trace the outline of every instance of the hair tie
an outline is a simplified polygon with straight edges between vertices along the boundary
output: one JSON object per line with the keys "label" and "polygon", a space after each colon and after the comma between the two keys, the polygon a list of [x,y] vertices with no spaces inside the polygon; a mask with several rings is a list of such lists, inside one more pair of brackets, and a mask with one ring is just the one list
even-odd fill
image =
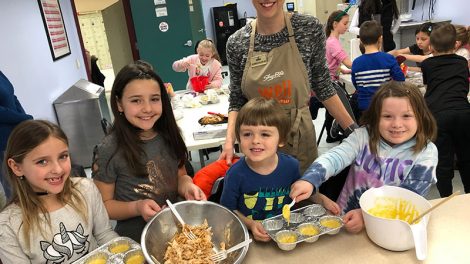
{"label": "hair tie", "polygon": [[345,10],[342,11],[337,15],[336,16],[334,19],[334,21],[338,22],[344,15],[347,15],[347,13],[351,7],[352,5],[352,3],[350,3]]}

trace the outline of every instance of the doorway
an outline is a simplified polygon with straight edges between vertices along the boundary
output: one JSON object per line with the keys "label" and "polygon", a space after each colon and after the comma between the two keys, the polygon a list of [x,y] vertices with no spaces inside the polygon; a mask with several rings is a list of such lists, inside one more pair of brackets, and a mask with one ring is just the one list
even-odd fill
{"label": "doorway", "polygon": [[[206,37],[206,31],[204,27],[201,0],[196,0],[180,1],[152,1],[108,0],[104,1],[86,0],[72,0],[78,12],[74,15],[80,14],[81,4],[97,5],[100,1],[102,6],[94,8],[101,9],[100,13],[102,17],[106,36],[111,30],[120,31],[125,30],[127,34],[119,34],[127,36],[127,44],[129,48],[126,62],[118,67],[114,64],[113,47],[109,47],[110,55],[113,66],[113,71],[115,75],[121,67],[137,59],[142,59],[152,64],[155,70],[165,82],[171,82],[175,90],[185,90],[188,77],[187,73],[177,73],[172,70],[172,62],[194,53],[194,43]],[[106,10],[117,4],[122,6],[123,18],[114,21],[107,26]],[[83,32],[78,28],[81,37],[83,50],[87,47]],[[109,41],[111,37],[107,37],[109,46],[117,41]],[[122,52],[117,52],[117,58],[122,58]],[[77,15],[77,25],[80,23]]]}
{"label": "doorway", "polygon": [[172,66],[173,62],[194,53],[196,42],[206,37],[202,12],[201,0],[190,0],[176,1],[172,0],[160,1],[145,1],[130,1],[130,6],[140,58],[152,64],[155,70],[162,78],[164,82],[170,82],[175,90],[185,90],[188,79],[188,73],[180,73],[173,71]]}
{"label": "doorway", "polygon": [[[104,0],[100,1],[86,0],[73,0],[73,4],[75,8],[74,16],[78,26],[77,30],[81,39],[82,50],[87,50],[92,57],[91,63],[96,63],[100,71],[105,76],[104,85],[106,92],[110,92],[115,76],[122,67],[135,60],[131,45],[131,39],[128,28],[126,18],[124,3],[122,0]],[[93,80],[92,76],[96,76],[96,73],[92,74],[92,69],[96,71],[96,67],[92,67],[88,64],[87,71],[90,80]],[[90,59],[86,62],[90,65]]]}

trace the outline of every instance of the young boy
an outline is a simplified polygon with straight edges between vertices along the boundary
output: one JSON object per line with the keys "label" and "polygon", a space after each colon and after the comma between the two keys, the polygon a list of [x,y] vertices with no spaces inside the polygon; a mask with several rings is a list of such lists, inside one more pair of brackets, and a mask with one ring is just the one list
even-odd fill
{"label": "young boy", "polygon": [[375,21],[366,21],[361,25],[359,33],[360,40],[365,50],[364,54],[358,57],[353,61],[351,77],[352,77],[352,82],[356,89],[356,92],[353,96],[353,107],[357,107],[356,115],[356,120],[360,120],[363,111],[367,109],[369,106],[371,99],[382,83],[392,80],[399,81],[405,81],[405,77],[395,58],[390,54],[380,51],[382,44],[382,27]]}
{"label": "young boy", "polygon": [[436,170],[437,184],[441,197],[446,197],[452,194],[452,179],[454,175],[454,153],[457,155],[458,167],[466,194],[470,192],[470,131],[467,129],[470,125],[470,106],[467,96],[469,92],[469,71],[466,59],[464,57],[454,54],[454,50],[456,41],[456,29],[450,24],[444,24],[432,31],[430,38],[432,57],[428,58],[422,62],[423,82],[427,87],[424,97],[429,108],[437,121],[438,133],[436,144],[438,151],[439,162]]}
{"label": "young boy", "polygon": [[[276,101],[259,97],[249,101],[239,111],[235,125],[236,136],[244,156],[228,170],[224,180],[224,186],[221,198],[221,204],[234,211],[252,232],[255,239],[259,241],[269,241],[270,237],[264,229],[260,221],[273,216],[281,214],[283,205],[288,204],[292,201],[289,196],[291,184],[300,178],[299,162],[291,156],[276,151],[285,144],[290,128],[289,121],[284,111]],[[314,202],[320,203],[334,214],[339,214],[339,205],[320,194],[313,197]]]}

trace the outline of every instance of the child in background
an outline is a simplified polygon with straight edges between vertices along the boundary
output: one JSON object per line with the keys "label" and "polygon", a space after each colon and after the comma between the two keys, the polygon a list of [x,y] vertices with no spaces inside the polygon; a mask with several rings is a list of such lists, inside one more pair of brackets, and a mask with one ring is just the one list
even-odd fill
{"label": "child in background", "polygon": [[101,195],[90,179],[77,177],[71,178],[71,164],[69,154],[67,137],[58,126],[47,121],[39,120],[29,120],[19,124],[11,133],[5,153],[5,164],[8,169],[8,176],[13,188],[13,198],[0,214],[0,259],[5,263],[71,263],[114,238],[119,236],[112,230],[106,210],[101,200]]}
{"label": "child in background", "polygon": [[122,236],[126,236],[138,241],[147,221],[157,213],[166,203],[166,199],[176,203],[178,196],[188,199],[205,200],[204,194],[192,181],[185,168],[185,162],[187,158],[187,150],[176,123],[172,110],[169,97],[161,79],[154,71],[144,65],[138,64],[129,64],[119,71],[115,79],[111,93],[111,108],[115,118],[111,132],[103,140],[98,146],[93,164],[92,173],[94,181],[101,193],[110,218],[117,220],[116,232]]}
{"label": "child in background", "polygon": [[350,59],[347,54],[341,46],[341,44],[339,40],[339,36],[343,34],[347,31],[347,26],[349,22],[349,15],[345,11],[337,10],[332,13],[329,17],[325,28],[326,36],[328,37],[326,41],[326,57],[330,73],[331,80],[339,80],[339,72],[346,73],[350,73],[350,70],[345,70],[341,69],[340,65],[343,64],[349,69],[352,67],[352,63]]}
{"label": "child in background", "polygon": [[[352,63],[347,54],[341,46],[339,39],[339,36],[343,34],[347,31],[347,26],[349,22],[349,16],[347,13],[348,7],[345,11],[340,10],[334,11],[329,17],[325,29],[326,36],[328,37],[326,41],[326,58],[331,78],[334,82],[339,80],[339,73],[351,73],[351,69]],[[325,111],[325,126],[327,133],[326,143],[331,143],[341,140],[343,137],[340,136],[336,137],[332,137],[330,132],[333,120],[333,118],[328,111]],[[349,69],[341,69],[341,64],[345,65]]]}
{"label": "child in background", "polygon": [[460,25],[454,25],[456,32],[456,39],[455,54],[459,55],[463,57],[468,61],[470,60],[470,49],[469,51],[466,47],[470,40],[470,32],[467,28],[467,27]]}
{"label": "child in background", "polygon": [[408,69],[412,71],[420,71],[420,65],[423,60],[431,56],[431,52],[429,47],[430,43],[430,35],[434,27],[436,27],[436,24],[430,22],[426,22],[416,29],[415,33],[416,39],[416,43],[411,46],[402,49],[394,50],[388,52],[395,57],[399,55],[404,56],[408,60],[416,62],[417,67],[409,67]]}
{"label": "child in background", "polygon": [[435,138],[436,130],[436,124],[418,88],[410,83],[393,81],[383,84],[373,97],[370,107],[363,115],[363,127],[357,129],[338,146],[321,155],[309,168],[298,182],[293,184],[290,196],[298,201],[308,198],[314,190],[318,190],[319,186],[329,178],[335,175],[347,166],[352,165],[342,191],[337,201],[344,215],[343,220],[348,231],[355,233],[361,231],[364,225],[359,202],[361,195],[370,188],[386,185],[399,186],[413,191],[423,196],[429,191],[431,184],[435,182],[435,170],[437,163],[437,148],[431,141]]}
{"label": "child in background", "polygon": [[[463,46],[463,47],[470,51],[470,38],[468,42],[466,45]],[[467,33],[468,31],[470,35],[470,26],[467,27]],[[470,61],[469,64],[470,65]],[[468,67],[470,68],[470,66]]]}
{"label": "child in background", "polygon": [[434,56],[424,60],[421,66],[423,74],[423,82],[427,87],[424,97],[429,108],[433,114],[437,122],[438,130],[437,139],[435,143],[438,149],[439,161],[437,168],[437,186],[440,193],[441,197],[446,197],[452,194],[452,179],[454,175],[454,153],[457,157],[457,164],[466,194],[470,192],[470,131],[467,129],[470,125],[470,104],[467,98],[469,91],[469,83],[468,78],[469,74],[468,63],[464,57],[454,54],[456,39],[456,29],[450,24],[444,24],[431,32],[431,49]]}
{"label": "child in background", "polygon": [[[299,163],[294,157],[277,151],[286,142],[290,128],[289,121],[277,101],[259,97],[250,100],[241,108],[236,119],[235,130],[237,139],[240,145],[241,151],[246,155],[230,167],[224,180],[224,186],[221,198],[221,204],[234,211],[252,232],[255,239],[259,241],[269,241],[270,238],[260,221],[273,216],[281,214],[283,205],[288,204],[292,201],[288,195],[292,183],[300,178]],[[339,208],[334,202],[322,195],[317,195],[315,201],[321,203],[335,214],[339,213]]]}
{"label": "child in background", "polygon": [[405,77],[395,58],[391,55],[380,51],[382,40],[382,27],[375,21],[366,21],[361,25],[360,34],[360,39],[365,49],[365,53],[354,60],[352,67],[352,72],[351,76],[352,82],[356,89],[356,92],[353,96],[353,102],[357,102],[357,112],[356,120],[360,120],[361,113],[367,109],[373,96],[381,84],[390,80],[401,81],[405,81]]}
{"label": "child in background", "polygon": [[201,41],[200,41],[197,47],[197,54],[191,55],[180,60],[174,62],[172,66],[174,71],[181,72],[188,71],[189,79],[187,85],[187,90],[193,90],[191,85],[190,78],[197,76],[208,76],[209,80],[209,84],[205,88],[220,88],[223,80],[221,72],[222,67],[220,61],[216,48],[212,41],[206,39]]}

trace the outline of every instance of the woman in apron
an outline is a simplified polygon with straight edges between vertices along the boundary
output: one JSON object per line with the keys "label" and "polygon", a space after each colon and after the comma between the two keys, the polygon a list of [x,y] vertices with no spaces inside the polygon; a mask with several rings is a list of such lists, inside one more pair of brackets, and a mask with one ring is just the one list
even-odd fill
{"label": "woman in apron", "polygon": [[277,100],[291,121],[291,131],[287,145],[280,150],[295,157],[299,160],[302,174],[317,156],[316,136],[308,106],[309,99],[312,91],[316,93],[317,98],[323,103],[333,117],[335,117],[346,131],[351,130],[355,124],[345,109],[332,86],[325,58],[325,35],[321,24],[315,17],[304,15],[283,13],[284,0],[251,0],[257,12],[257,19],[239,30],[230,37],[227,43],[227,57],[230,73],[230,85],[229,112],[226,142],[220,158],[226,160],[229,165],[233,155],[233,145],[235,141],[234,126],[238,111],[249,99],[261,96]]}

